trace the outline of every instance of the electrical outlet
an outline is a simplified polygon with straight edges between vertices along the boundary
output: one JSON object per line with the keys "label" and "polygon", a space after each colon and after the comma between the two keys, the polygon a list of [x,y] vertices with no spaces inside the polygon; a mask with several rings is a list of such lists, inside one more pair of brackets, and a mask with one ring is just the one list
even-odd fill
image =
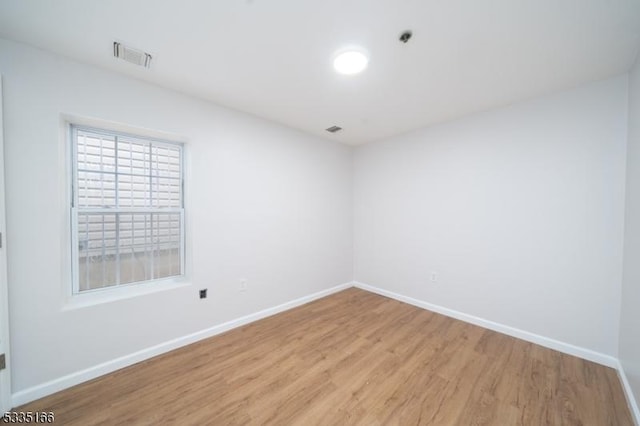
{"label": "electrical outlet", "polygon": [[199,295],[200,299],[203,299],[207,298],[207,289],[202,289],[200,290],[199,291]]}
{"label": "electrical outlet", "polygon": [[242,292],[248,291],[247,290],[247,280],[245,279],[240,279],[239,287],[239,291]]}
{"label": "electrical outlet", "polygon": [[430,273],[430,281],[433,283],[437,283],[438,281],[438,276],[437,272],[433,271],[431,272]]}

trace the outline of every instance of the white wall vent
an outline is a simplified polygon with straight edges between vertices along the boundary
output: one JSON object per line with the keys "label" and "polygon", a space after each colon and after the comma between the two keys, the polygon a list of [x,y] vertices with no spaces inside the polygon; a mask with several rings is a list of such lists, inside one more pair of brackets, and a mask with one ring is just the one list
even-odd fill
{"label": "white wall vent", "polygon": [[113,45],[114,53],[114,57],[119,58],[136,65],[145,67],[146,68],[150,68],[150,65],[152,57],[150,54],[142,51],[125,46],[118,42],[114,42]]}

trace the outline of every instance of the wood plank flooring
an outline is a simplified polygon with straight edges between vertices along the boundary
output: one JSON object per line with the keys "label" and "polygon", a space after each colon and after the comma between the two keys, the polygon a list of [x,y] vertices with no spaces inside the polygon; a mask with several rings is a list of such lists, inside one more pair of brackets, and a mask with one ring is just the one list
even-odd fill
{"label": "wood plank flooring", "polygon": [[617,373],[612,369],[357,289],[349,289],[303,306],[177,350],[33,402],[16,410],[54,411],[58,425],[130,424],[231,425],[235,424],[320,425],[633,425]]}

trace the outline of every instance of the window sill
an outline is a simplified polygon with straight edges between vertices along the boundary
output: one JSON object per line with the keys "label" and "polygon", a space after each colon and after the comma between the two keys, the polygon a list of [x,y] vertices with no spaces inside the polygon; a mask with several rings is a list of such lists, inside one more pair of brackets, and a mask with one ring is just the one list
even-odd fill
{"label": "window sill", "polygon": [[76,309],[133,298],[179,288],[190,286],[191,282],[185,277],[174,277],[172,278],[121,286],[119,287],[101,289],[79,294],[68,295],[65,303],[62,308],[63,311]]}

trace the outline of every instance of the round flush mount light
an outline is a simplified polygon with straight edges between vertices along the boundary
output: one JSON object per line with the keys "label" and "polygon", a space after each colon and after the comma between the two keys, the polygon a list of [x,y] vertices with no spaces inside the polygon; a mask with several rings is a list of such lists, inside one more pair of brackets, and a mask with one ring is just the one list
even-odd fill
{"label": "round flush mount light", "polygon": [[346,50],[336,55],[333,62],[334,69],[340,74],[349,75],[357,74],[366,69],[369,60],[366,54],[359,50]]}

